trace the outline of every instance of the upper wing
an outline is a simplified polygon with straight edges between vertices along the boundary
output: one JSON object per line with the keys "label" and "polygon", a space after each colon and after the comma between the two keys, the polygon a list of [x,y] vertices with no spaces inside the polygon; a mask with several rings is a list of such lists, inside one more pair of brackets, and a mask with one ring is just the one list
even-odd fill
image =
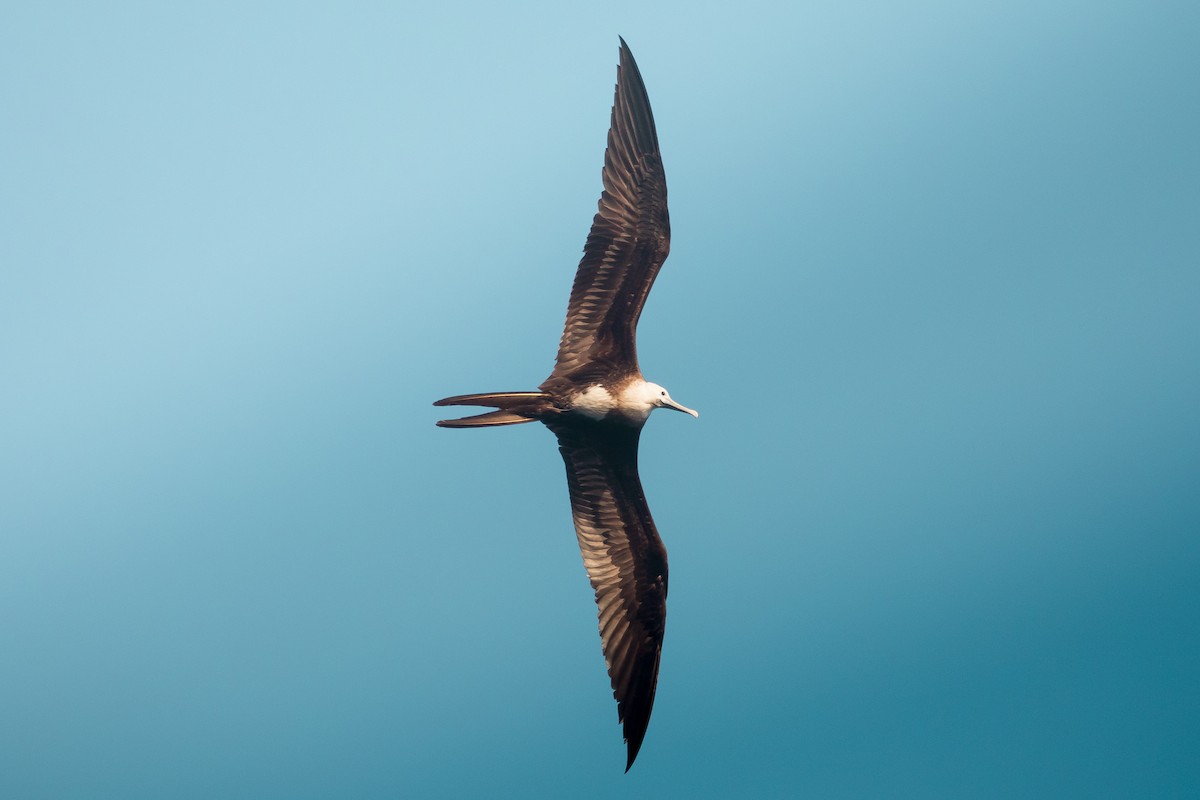
{"label": "upper wing", "polygon": [[602,646],[627,747],[627,772],[640,748],[652,711],[664,632],[668,575],[666,553],[650,515],[636,470],[639,428],[619,426],[583,426],[556,424],[551,426],[557,436],[565,463],[576,532],[585,566],[598,603]]}
{"label": "upper wing", "polygon": [[666,184],[653,117],[645,87],[632,54],[622,38],[617,83],[603,171],[603,192],[574,282],[554,375],[571,375],[594,362],[605,362],[601,369],[617,366],[637,369],[635,328],[646,298],[669,249],[670,235]]}

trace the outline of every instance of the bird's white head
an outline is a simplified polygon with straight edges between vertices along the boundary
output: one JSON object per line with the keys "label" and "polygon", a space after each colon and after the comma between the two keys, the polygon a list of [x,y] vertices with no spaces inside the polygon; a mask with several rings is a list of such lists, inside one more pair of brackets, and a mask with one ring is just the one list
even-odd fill
{"label": "bird's white head", "polygon": [[640,380],[632,383],[622,392],[620,406],[622,410],[631,415],[640,416],[643,420],[648,417],[653,409],[662,407],[669,408],[686,413],[698,418],[698,412],[686,407],[672,399],[665,388],[655,383]]}

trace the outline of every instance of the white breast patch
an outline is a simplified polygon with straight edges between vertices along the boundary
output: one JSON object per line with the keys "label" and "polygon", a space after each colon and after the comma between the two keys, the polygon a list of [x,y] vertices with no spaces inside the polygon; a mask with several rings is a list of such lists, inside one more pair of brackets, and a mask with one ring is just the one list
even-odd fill
{"label": "white breast patch", "polygon": [[594,385],[573,397],[572,408],[591,418],[598,420],[604,418],[616,405],[615,399],[603,386]]}

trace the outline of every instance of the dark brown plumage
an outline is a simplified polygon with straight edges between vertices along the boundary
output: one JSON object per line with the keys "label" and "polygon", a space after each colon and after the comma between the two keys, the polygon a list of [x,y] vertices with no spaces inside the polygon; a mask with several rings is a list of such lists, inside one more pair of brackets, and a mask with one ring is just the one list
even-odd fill
{"label": "dark brown plumage", "polygon": [[555,433],[565,465],[577,539],[598,606],[601,642],[627,747],[627,770],[633,764],[643,740],[653,706],[665,624],[668,573],[666,552],[650,515],[636,467],[640,432],[653,407],[668,407],[696,414],[671,400],[664,388],[644,381],[637,362],[635,336],[637,323],[652,284],[669,250],[670,236],[666,185],[653,118],[643,81],[629,48],[622,38],[617,83],[603,171],[604,187],[573,285],[555,367],[539,391],[462,395],[438,401],[435,406],[480,405],[498,409],[475,416],[438,422],[442,427],[483,427],[541,421]]}
{"label": "dark brown plumage", "polygon": [[547,385],[563,377],[577,384],[594,375],[607,375],[614,370],[637,373],[636,326],[649,291],[669,251],[670,233],[666,183],[653,116],[644,84],[632,54],[622,38],[616,90],[602,176],[604,187],[573,285],[567,315],[554,370]]}
{"label": "dark brown plumage", "polygon": [[632,426],[612,426],[601,436],[586,426],[551,424],[564,459],[577,538],[598,606],[602,645],[627,747],[627,772],[636,757],[646,732],[653,705],[665,626],[668,579],[667,553],[652,520],[637,471],[637,451],[641,428]]}

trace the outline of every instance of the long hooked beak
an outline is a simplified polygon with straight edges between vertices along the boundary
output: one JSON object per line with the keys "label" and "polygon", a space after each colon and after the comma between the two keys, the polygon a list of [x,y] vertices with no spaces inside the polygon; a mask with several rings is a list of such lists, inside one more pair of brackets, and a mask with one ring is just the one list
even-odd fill
{"label": "long hooked beak", "polygon": [[688,408],[669,398],[662,401],[664,406],[690,415],[697,419],[699,415],[698,411]]}

